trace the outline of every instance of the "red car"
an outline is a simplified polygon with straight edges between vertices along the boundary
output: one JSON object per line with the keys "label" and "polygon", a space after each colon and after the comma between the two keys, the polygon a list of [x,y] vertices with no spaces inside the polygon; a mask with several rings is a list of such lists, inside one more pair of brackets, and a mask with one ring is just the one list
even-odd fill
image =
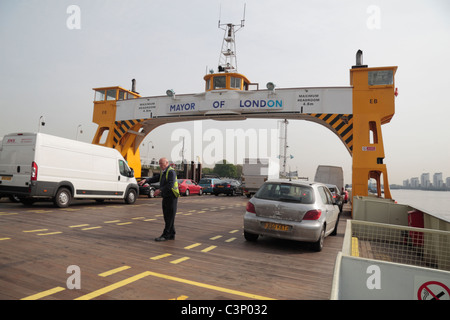
{"label": "red car", "polygon": [[197,184],[197,183],[190,179],[178,179],[178,185],[180,193],[181,194],[187,196],[191,194],[195,194],[202,195],[203,193],[203,188]]}

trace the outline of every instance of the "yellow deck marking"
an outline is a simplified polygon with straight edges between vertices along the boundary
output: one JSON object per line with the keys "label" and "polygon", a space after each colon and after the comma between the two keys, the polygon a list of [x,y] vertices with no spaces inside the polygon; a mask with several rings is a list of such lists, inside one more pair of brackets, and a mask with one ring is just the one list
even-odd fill
{"label": "yellow deck marking", "polygon": [[359,256],[359,249],[358,238],[356,237],[352,237],[352,256],[360,257]]}
{"label": "yellow deck marking", "polygon": [[239,231],[238,229],[234,230],[233,230],[228,233],[235,233]]}
{"label": "yellow deck marking", "polygon": [[119,220],[114,220],[110,221],[106,221],[103,223],[116,223],[121,221]]}
{"label": "yellow deck marking", "polygon": [[106,277],[113,274],[117,273],[121,271],[128,270],[126,269],[132,268],[129,266],[122,266],[102,273],[98,274],[98,275],[102,277]]}
{"label": "yellow deck marking", "polygon": [[182,257],[182,258],[171,261],[170,263],[175,264],[177,264],[190,259],[189,257]]}
{"label": "yellow deck marking", "polygon": [[156,256],[149,258],[152,260],[157,260],[173,255],[169,253],[166,253],[161,255]]}
{"label": "yellow deck marking", "polygon": [[0,238],[0,241],[6,240],[10,240],[12,238],[8,238],[6,237],[4,238]]}
{"label": "yellow deck marking", "polygon": [[28,230],[22,231],[26,233],[37,232],[48,231],[48,229],[38,229],[34,230]]}
{"label": "yellow deck marking", "polygon": [[60,234],[63,232],[52,232],[48,233],[40,233],[36,235],[42,236],[51,235]]}
{"label": "yellow deck marking", "polygon": [[184,249],[190,249],[201,245],[201,243],[194,243],[194,244],[184,247]]}
{"label": "yellow deck marking", "polygon": [[19,213],[13,212],[10,213],[6,212],[0,212],[0,216],[5,215],[5,216],[8,215],[14,215]]}
{"label": "yellow deck marking", "polygon": [[216,248],[218,246],[213,246],[215,245],[211,246],[210,246],[200,251],[203,252],[208,252]]}
{"label": "yellow deck marking", "polygon": [[185,300],[190,296],[182,295],[176,298],[170,299],[168,300]]}
{"label": "yellow deck marking", "polygon": [[53,294],[62,291],[66,289],[62,287],[55,287],[55,288],[44,291],[27,297],[20,299],[23,300],[36,300]]}
{"label": "yellow deck marking", "polygon": [[69,228],[73,228],[84,227],[89,226],[89,224],[80,224],[82,225],[77,225],[69,226]]}
{"label": "yellow deck marking", "polygon": [[231,242],[237,239],[234,237],[231,238],[226,240],[225,242]]}
{"label": "yellow deck marking", "polygon": [[219,236],[211,237],[210,240],[214,240],[218,239],[222,237],[222,235],[217,235]]}
{"label": "yellow deck marking", "polygon": [[135,220],[141,220],[146,218],[144,217],[136,217],[131,219]]}
{"label": "yellow deck marking", "polygon": [[225,288],[207,284],[189,280],[171,276],[153,272],[147,270],[146,275],[150,275],[156,277],[168,280],[174,281],[191,285],[199,287],[213,290],[240,296],[249,298],[253,299],[266,300],[275,300],[275,299],[267,297],[230,289]]}
{"label": "yellow deck marking", "polygon": [[124,222],[120,223],[117,223],[117,225],[126,225],[134,223],[132,222]]}
{"label": "yellow deck marking", "polygon": [[103,228],[101,226],[97,226],[95,227],[91,227],[80,229],[84,231],[86,230],[90,230],[94,229]]}
{"label": "yellow deck marking", "polygon": [[107,293],[131,283],[148,276],[151,275],[147,272],[143,272],[141,273],[136,275],[115,283],[101,289],[97,290],[85,295],[79,297],[74,300],[89,300],[97,297]]}
{"label": "yellow deck marking", "polygon": [[144,219],[146,220],[142,220],[145,221],[153,221],[157,219]]}

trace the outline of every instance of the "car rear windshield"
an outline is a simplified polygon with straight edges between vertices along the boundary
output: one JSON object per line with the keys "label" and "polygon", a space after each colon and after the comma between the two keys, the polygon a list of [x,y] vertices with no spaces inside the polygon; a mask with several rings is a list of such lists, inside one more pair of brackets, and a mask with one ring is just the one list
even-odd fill
{"label": "car rear windshield", "polygon": [[277,183],[266,183],[261,187],[255,195],[255,198],[270,200],[282,201],[303,203],[306,204],[310,204],[314,203],[314,196],[313,189],[310,187],[291,184]]}

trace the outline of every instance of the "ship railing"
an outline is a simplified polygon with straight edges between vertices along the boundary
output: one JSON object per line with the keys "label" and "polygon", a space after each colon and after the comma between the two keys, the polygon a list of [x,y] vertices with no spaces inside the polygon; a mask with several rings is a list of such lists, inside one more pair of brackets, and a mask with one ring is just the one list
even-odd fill
{"label": "ship railing", "polygon": [[350,256],[384,261],[441,270],[450,271],[450,232],[448,231],[412,227],[379,223],[357,220],[348,220],[344,241],[342,254]]}

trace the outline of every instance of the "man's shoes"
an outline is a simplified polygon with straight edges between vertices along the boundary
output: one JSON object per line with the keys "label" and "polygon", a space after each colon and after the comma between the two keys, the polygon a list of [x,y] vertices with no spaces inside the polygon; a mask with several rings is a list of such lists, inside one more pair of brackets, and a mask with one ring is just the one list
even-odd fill
{"label": "man's shoes", "polygon": [[165,236],[163,235],[157,238],[155,238],[155,241],[161,241],[174,240],[175,238],[175,236],[174,235],[170,236]]}

